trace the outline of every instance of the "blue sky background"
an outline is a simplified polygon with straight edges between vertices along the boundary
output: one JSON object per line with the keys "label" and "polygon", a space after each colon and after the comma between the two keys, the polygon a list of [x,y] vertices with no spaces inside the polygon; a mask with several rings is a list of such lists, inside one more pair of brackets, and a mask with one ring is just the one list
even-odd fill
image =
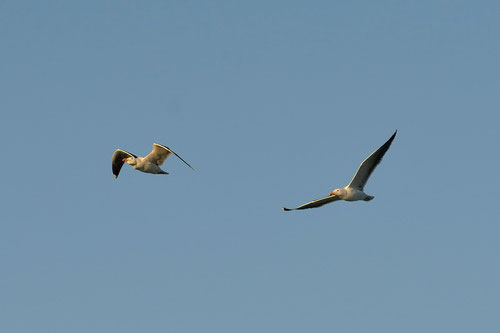
{"label": "blue sky background", "polygon": [[[0,249],[0,330],[4,332],[367,332],[498,332],[500,299],[498,169],[500,82],[500,3],[496,1],[406,1],[0,1],[0,139],[2,147]],[[399,135],[364,190],[377,198],[370,202],[337,202],[319,209],[285,213],[280,206],[297,206],[347,184],[361,161],[397,129]],[[195,173],[173,157],[163,165],[169,176],[144,175],[125,165],[117,181],[111,174],[111,154],[118,147],[141,156],[150,152],[153,141],[171,147],[197,169]]]}

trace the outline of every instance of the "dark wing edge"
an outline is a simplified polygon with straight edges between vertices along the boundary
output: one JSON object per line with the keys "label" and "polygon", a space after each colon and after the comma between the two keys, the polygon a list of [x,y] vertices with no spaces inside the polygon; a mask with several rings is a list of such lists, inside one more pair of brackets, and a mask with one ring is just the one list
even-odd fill
{"label": "dark wing edge", "polygon": [[362,162],[353,178],[348,186],[356,187],[360,190],[363,190],[366,183],[376,167],[381,161],[383,157],[391,145],[397,133],[397,130],[395,130],[394,134],[379,148],[371,154]]}
{"label": "dark wing edge", "polygon": [[138,157],[130,153],[120,149],[117,149],[114,153],[112,157],[112,170],[114,177],[115,175],[115,179],[117,178],[124,163],[123,160],[124,158],[131,157],[137,158]]}
{"label": "dark wing edge", "polygon": [[156,145],[161,147],[165,149],[176,156],[177,157],[193,170],[195,170],[192,166],[176,153],[172,150],[166,146],[162,145],[158,143],[153,143]]}
{"label": "dark wing edge", "polygon": [[304,204],[295,208],[288,208],[283,206],[282,209],[285,211],[300,210],[312,208],[316,208],[335,201],[341,200],[338,196],[334,195],[329,195],[331,196],[324,197]]}

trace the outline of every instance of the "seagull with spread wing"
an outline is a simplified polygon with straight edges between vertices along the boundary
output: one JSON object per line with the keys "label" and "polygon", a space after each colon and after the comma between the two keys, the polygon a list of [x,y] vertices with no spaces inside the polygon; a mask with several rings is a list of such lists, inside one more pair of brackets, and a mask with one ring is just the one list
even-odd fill
{"label": "seagull with spread wing", "polygon": [[125,162],[130,165],[135,169],[146,173],[157,174],[168,174],[168,172],[163,171],[160,167],[168,157],[172,154],[176,156],[192,169],[194,170],[194,168],[177,154],[169,148],[158,143],[154,143],[152,152],[144,157],[138,157],[130,153],[120,149],[117,149],[112,156],[112,167],[113,175],[117,178],[122,167]]}
{"label": "seagull with spread wing", "polygon": [[349,184],[343,188],[336,189],[327,196],[304,204],[295,208],[289,209],[291,208],[281,207],[286,211],[307,209],[319,207],[332,202],[340,200],[351,201],[356,201],[360,200],[369,201],[375,197],[368,195],[363,191],[365,185],[373,171],[380,162],[390,146],[396,135],[397,129],[392,136],[379,148],[375,151],[362,162],[358,170]]}

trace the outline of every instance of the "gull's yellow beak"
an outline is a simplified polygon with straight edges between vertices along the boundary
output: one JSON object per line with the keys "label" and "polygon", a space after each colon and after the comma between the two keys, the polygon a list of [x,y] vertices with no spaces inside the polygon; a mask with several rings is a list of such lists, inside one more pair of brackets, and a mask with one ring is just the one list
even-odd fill
{"label": "gull's yellow beak", "polygon": [[126,159],[128,158],[124,158],[123,157],[122,162],[126,162]]}
{"label": "gull's yellow beak", "polygon": [[330,192],[329,194],[330,196],[334,195],[334,192]]}

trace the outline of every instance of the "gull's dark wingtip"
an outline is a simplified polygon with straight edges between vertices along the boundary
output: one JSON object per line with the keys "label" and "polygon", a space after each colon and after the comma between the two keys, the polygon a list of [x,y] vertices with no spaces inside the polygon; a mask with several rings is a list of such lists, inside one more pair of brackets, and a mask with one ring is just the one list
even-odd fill
{"label": "gull's dark wingtip", "polygon": [[381,148],[385,146],[387,146],[385,150],[384,151],[384,155],[386,150],[387,151],[389,147],[392,143],[392,142],[396,136],[397,132],[397,129],[396,129],[393,134]]}
{"label": "gull's dark wingtip", "polygon": [[[387,142],[390,144],[388,145],[390,145],[396,136],[397,132],[397,129],[396,129],[392,136],[391,136]],[[387,148],[388,150],[388,147]]]}
{"label": "gull's dark wingtip", "polygon": [[282,207],[283,211],[291,211],[294,209],[287,208],[283,206]]}

